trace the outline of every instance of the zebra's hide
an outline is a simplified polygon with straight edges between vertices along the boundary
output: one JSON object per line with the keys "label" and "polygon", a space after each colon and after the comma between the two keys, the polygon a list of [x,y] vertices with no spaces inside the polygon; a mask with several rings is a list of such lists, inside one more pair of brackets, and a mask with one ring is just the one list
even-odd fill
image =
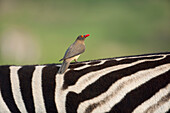
{"label": "zebra's hide", "polygon": [[36,65],[20,66],[14,66],[10,65],[4,66],[0,66],[0,113],[46,113],[91,113],[162,113],[169,112],[170,106],[170,52],[166,53],[148,54],[142,55],[132,56],[112,58],[88,61],[76,63],[72,63],[69,67],[67,71],[62,75],[57,73],[61,65],[59,64]]}

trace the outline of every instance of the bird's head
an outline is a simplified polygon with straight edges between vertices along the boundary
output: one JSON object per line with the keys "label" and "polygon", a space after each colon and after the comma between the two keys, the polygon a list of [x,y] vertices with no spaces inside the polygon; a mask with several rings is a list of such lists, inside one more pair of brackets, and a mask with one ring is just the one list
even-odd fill
{"label": "bird's head", "polygon": [[86,38],[87,37],[91,35],[89,34],[85,34],[87,35],[79,35],[76,40],[85,40]]}

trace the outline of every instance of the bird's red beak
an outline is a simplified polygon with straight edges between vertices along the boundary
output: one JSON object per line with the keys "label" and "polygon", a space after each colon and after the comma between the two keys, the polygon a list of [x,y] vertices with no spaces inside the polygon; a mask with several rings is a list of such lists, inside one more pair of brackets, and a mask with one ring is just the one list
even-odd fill
{"label": "bird's red beak", "polygon": [[86,37],[90,36],[90,34],[87,34],[83,37],[87,38]]}

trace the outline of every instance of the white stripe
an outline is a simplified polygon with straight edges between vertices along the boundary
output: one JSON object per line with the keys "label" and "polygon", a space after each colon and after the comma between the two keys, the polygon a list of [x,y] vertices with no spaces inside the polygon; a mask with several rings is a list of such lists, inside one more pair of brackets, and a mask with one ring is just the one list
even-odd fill
{"label": "white stripe", "polygon": [[61,64],[56,64],[58,65],[54,65],[57,67],[61,67]]}
{"label": "white stripe", "polygon": [[164,113],[168,112],[168,111],[170,108],[170,100],[164,104],[157,109],[154,113]]}
{"label": "white stripe", "polygon": [[[84,64],[86,65],[73,69],[76,70],[81,70],[91,66],[92,65]],[[69,68],[69,70],[70,70],[70,69]]]}
{"label": "white stripe", "polygon": [[113,106],[122,100],[127,93],[143,84],[153,78],[160,75],[160,74],[164,73],[170,69],[170,64],[164,64],[166,65],[159,66],[155,68],[146,70],[143,70],[131,75],[124,77],[116,82],[104,93],[94,98],[81,103],[80,104],[78,108],[78,112],[84,112],[87,107],[91,104],[97,103],[100,102],[107,101],[92,111],[95,113],[100,112],[108,112],[111,108]]}
{"label": "white stripe", "polygon": [[133,112],[134,113],[142,113],[148,109],[150,107],[157,103],[159,100],[170,92],[170,84],[168,84],[167,87],[163,88],[153,96],[149,99],[137,107]]}
{"label": "white stripe", "polygon": [[18,72],[17,74],[18,70],[22,67],[18,66],[10,66],[10,71],[11,69],[10,73],[10,77],[12,90],[13,95],[14,99],[15,102],[17,106],[22,113],[26,113],[27,111],[22,97],[19,83]]}
{"label": "white stripe", "polygon": [[64,80],[64,76],[60,74],[57,74],[56,77],[55,82],[56,80],[55,93],[55,102],[58,112],[59,113],[66,113],[65,109],[66,110],[66,109],[65,106],[66,108],[65,102],[66,104],[66,94],[67,94],[66,90],[63,90],[62,88]]}
{"label": "white stripe", "polygon": [[0,92],[0,113],[11,113],[7,106],[2,97],[1,90]]}
{"label": "white stripe", "polygon": [[44,101],[42,90],[42,69],[45,67],[43,66],[36,66],[34,71],[33,74],[32,82],[33,96],[35,107],[35,109],[36,113],[45,113],[46,111]]}
{"label": "white stripe", "polygon": [[87,64],[91,62],[86,62],[85,65],[74,69],[75,70],[80,70],[93,66],[101,65],[107,61],[109,60],[100,60],[101,62],[97,64],[91,65],[89,65]]}
{"label": "white stripe", "polygon": [[96,71],[88,73],[84,75],[80,78],[79,79],[76,83],[76,85],[72,86],[71,86],[66,90],[77,92],[75,93],[79,93],[89,85],[96,81],[97,80],[104,75],[113,71],[119,70],[125,68],[136,65],[143,62],[150,61],[155,61],[160,60],[166,58],[164,57],[160,57],[162,58],[153,59],[141,60],[128,64],[122,64],[106,68]]}
{"label": "white stripe", "polygon": [[115,58],[116,61],[119,61],[125,59],[131,59],[138,58],[149,57],[147,58],[151,57],[162,56],[166,56],[170,55],[170,54],[161,54],[157,55],[151,55],[137,56],[128,56],[130,57],[126,56],[128,57]]}

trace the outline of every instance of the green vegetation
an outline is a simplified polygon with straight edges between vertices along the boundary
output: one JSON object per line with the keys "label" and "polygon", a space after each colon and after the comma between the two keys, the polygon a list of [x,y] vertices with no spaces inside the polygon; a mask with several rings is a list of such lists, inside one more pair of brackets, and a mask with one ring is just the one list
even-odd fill
{"label": "green vegetation", "polygon": [[[63,57],[64,54],[69,45],[74,42],[74,41],[78,35],[83,34],[89,33],[91,36],[86,39],[86,51],[79,59],[79,61],[96,59],[121,56],[140,54],[160,52],[170,51],[170,2],[167,0],[158,1],[160,0],[151,1],[147,0],[140,1],[138,0],[132,0],[128,1],[124,0],[78,0],[66,1],[47,0],[49,1],[41,0],[26,0],[11,0],[13,1],[5,0],[1,0],[0,4],[0,65],[11,64],[21,65],[28,64],[37,64],[58,63],[58,60]],[[14,59],[7,58],[1,53],[3,43],[1,40],[4,36],[4,32],[8,34],[9,29],[21,30],[25,32],[30,35],[38,46],[39,56],[36,60],[24,60],[20,62],[14,58]],[[15,48],[12,49],[15,51]]]}

